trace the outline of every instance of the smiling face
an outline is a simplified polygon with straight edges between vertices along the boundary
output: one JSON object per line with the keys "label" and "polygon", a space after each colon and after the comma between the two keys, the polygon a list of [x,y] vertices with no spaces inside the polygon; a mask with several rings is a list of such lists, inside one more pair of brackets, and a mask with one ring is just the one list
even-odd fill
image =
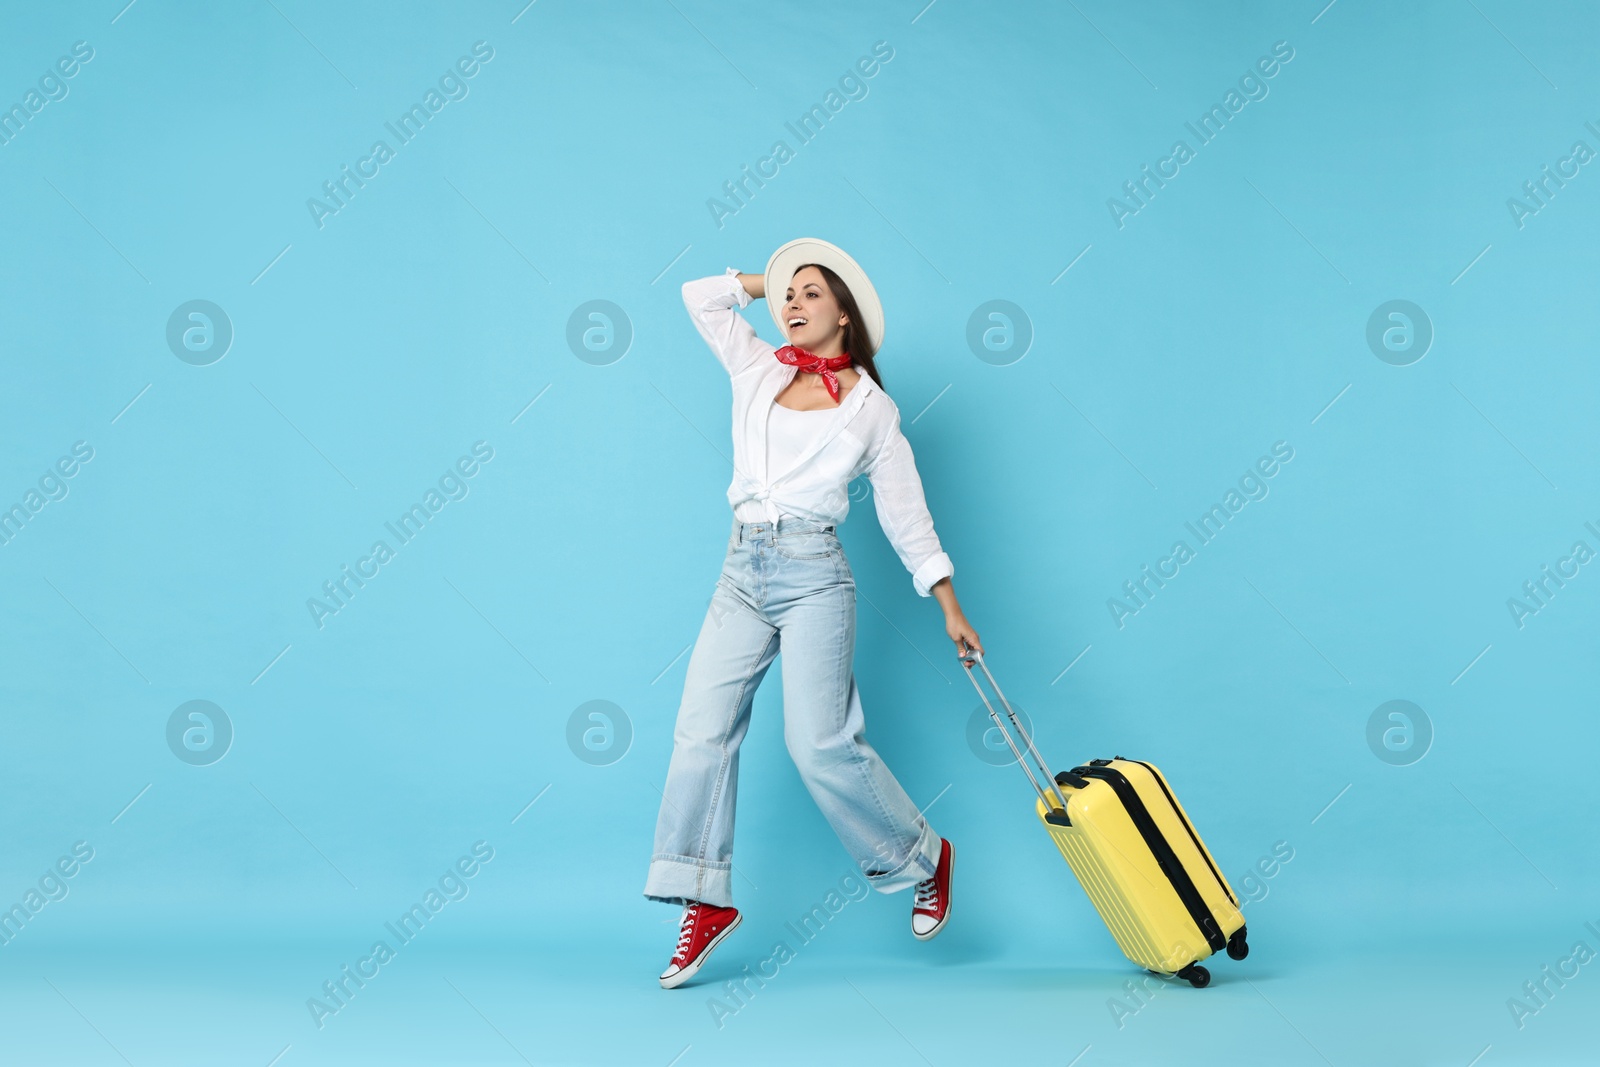
{"label": "smiling face", "polygon": [[849,321],[819,270],[814,266],[807,266],[796,272],[786,292],[783,319],[789,343],[823,357],[834,356],[841,354],[845,326]]}

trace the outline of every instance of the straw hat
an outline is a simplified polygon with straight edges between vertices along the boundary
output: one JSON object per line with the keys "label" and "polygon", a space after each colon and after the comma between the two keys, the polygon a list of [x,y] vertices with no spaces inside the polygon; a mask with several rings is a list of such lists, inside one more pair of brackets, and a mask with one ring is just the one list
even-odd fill
{"label": "straw hat", "polygon": [[765,271],[765,289],[768,307],[782,337],[788,337],[787,327],[781,319],[785,293],[798,267],[810,263],[822,264],[833,270],[847,286],[858,304],[868,338],[875,354],[881,348],[884,334],[884,313],[877,292],[865,272],[854,259],[836,245],[818,238],[797,238],[779,247],[770,258]]}

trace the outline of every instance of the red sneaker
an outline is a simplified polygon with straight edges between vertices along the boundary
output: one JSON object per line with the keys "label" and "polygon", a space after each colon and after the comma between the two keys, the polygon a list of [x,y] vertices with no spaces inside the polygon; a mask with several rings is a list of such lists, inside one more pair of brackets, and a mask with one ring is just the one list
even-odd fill
{"label": "red sneaker", "polygon": [[680,933],[675,952],[667,968],[659,977],[662,988],[675,988],[694,976],[709,957],[712,951],[741,921],[737,909],[720,907],[693,901],[685,909],[681,922]]}
{"label": "red sneaker", "polygon": [[937,935],[949,919],[951,908],[950,892],[954,852],[953,845],[946,839],[941,838],[941,853],[934,875],[916,885],[912,918],[912,928],[914,936],[922,940],[928,940]]}

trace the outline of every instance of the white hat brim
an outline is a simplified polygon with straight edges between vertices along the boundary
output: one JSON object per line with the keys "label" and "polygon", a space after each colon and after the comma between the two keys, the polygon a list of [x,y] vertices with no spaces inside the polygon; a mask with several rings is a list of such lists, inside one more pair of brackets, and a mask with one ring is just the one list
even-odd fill
{"label": "white hat brim", "polygon": [[882,305],[877,293],[866,273],[852,257],[835,245],[822,239],[808,237],[795,239],[779,247],[770,258],[765,271],[765,288],[767,305],[781,336],[787,339],[788,331],[783,319],[784,296],[797,269],[804,264],[815,263],[825,265],[835,272],[847,286],[858,304],[869,341],[875,353],[881,350],[885,325]]}

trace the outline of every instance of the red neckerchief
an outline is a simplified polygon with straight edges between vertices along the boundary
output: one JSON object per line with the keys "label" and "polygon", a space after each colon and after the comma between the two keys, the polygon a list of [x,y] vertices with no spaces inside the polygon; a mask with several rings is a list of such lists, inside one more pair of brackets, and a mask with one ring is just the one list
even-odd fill
{"label": "red neckerchief", "polygon": [[847,352],[835,357],[823,358],[794,345],[786,345],[774,351],[775,357],[782,363],[796,366],[798,371],[812,373],[820,372],[830,396],[837,404],[839,400],[839,383],[834,371],[849,365],[853,360]]}

